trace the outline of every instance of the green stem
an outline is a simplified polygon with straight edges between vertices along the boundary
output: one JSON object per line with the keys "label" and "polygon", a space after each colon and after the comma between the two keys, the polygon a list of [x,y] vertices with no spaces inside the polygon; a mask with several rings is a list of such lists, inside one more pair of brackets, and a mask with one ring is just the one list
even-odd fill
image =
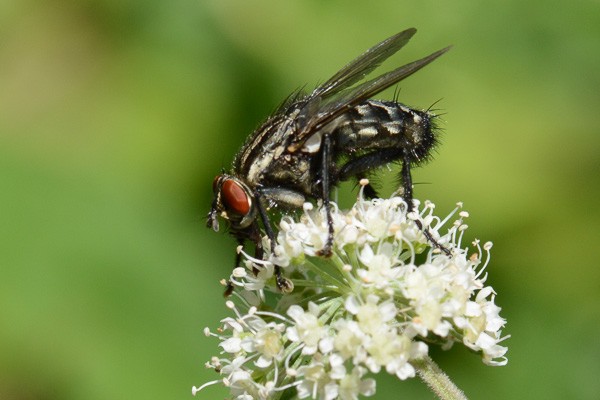
{"label": "green stem", "polygon": [[331,268],[330,259],[323,260],[318,258],[314,258],[311,260],[305,260],[304,267],[310,270],[330,285],[339,288],[343,286],[343,282],[336,277],[329,273],[330,270],[336,270]]}
{"label": "green stem", "polygon": [[467,398],[462,390],[459,389],[431,358],[425,357],[418,360],[410,361],[416,369],[419,376],[437,396],[440,400],[467,400]]}

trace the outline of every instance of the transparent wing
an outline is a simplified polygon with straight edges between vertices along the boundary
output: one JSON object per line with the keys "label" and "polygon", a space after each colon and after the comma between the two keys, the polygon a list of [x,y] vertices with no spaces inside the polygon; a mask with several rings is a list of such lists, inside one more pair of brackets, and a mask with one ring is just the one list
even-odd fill
{"label": "transparent wing", "polygon": [[353,86],[376,68],[386,59],[403,47],[417,30],[411,28],[393,36],[376,45],[350,63],[310,94],[297,120],[298,124],[298,132],[292,139],[288,147],[288,151],[294,151],[301,147],[308,138],[327,124],[357,105],[416,72],[448,51],[451,47],[446,47],[423,58],[402,66],[358,85]]}
{"label": "transparent wing", "polygon": [[365,77],[376,68],[384,61],[406,45],[411,38],[416,32],[416,28],[409,28],[375,45],[345,66],[327,81],[318,87],[313,94],[323,97],[332,95],[356,83]]}

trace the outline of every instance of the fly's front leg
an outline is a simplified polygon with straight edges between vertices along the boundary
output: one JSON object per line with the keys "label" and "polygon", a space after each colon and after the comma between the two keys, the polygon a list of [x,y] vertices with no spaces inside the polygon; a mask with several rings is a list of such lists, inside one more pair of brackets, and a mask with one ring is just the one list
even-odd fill
{"label": "fly's front leg", "polygon": [[[258,189],[255,194],[255,198],[257,203],[257,207],[267,235],[270,242],[271,254],[275,253],[276,238],[275,233],[271,226],[267,211],[264,204],[265,201],[273,201],[277,204],[296,208],[301,207],[305,199],[303,195],[297,192],[283,188],[263,188]],[[277,287],[284,293],[290,293],[293,289],[293,285],[291,281],[283,276],[280,266],[275,265],[274,270]]]}
{"label": "fly's front leg", "polygon": [[[235,288],[231,280],[227,280],[225,284],[225,289],[223,295],[223,296],[227,298],[227,297],[231,296]],[[240,266],[241,262],[241,258],[242,254],[240,252],[236,251],[236,255],[235,259],[234,268],[238,268]],[[237,238],[238,247],[244,245],[245,240],[242,238]]]}
{"label": "fly's front leg", "polygon": [[324,246],[317,254],[322,256],[329,257],[332,253],[334,234],[334,228],[329,197],[331,186],[330,178],[330,173],[329,169],[332,161],[331,146],[331,139],[329,134],[324,134],[322,139],[321,150],[322,161],[321,170],[322,195],[323,205],[325,209],[328,228],[328,235],[327,240]]}
{"label": "fly's front leg", "polygon": [[[412,179],[410,170],[411,166],[410,155],[407,150],[404,155],[401,174],[403,189],[403,194],[402,196],[407,204],[407,214],[415,210],[414,209]],[[424,229],[423,223],[419,220],[415,220],[415,222],[418,227],[423,233],[427,240],[435,247],[439,249],[447,255],[451,256],[450,250],[438,243],[428,229]]]}
{"label": "fly's front leg", "polygon": [[273,254],[275,247],[275,234],[271,226],[269,218],[266,210],[263,204],[264,195],[260,191],[256,191],[255,196],[257,206],[265,231],[270,242],[271,251]]}
{"label": "fly's front leg", "polygon": [[[239,268],[242,264],[242,253],[237,250],[244,246],[245,242],[248,241],[252,242],[255,246],[254,257],[258,259],[262,259],[264,254],[258,222],[254,220],[249,226],[241,229],[233,230],[230,232],[236,239],[238,246],[236,250],[236,254],[234,268]],[[233,293],[234,287],[233,281],[229,280],[225,282],[225,287],[224,296],[228,297]],[[256,276],[259,271],[256,267],[252,267],[252,271]]]}

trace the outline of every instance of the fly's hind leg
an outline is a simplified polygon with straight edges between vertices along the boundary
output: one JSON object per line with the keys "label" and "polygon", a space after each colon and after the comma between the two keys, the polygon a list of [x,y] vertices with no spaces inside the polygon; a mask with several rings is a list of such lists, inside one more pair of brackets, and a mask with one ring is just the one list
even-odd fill
{"label": "fly's hind leg", "polygon": [[[404,154],[401,175],[403,193],[402,196],[407,205],[407,214],[414,211],[413,190],[411,172],[410,173],[411,163],[410,155],[407,150]],[[448,256],[452,256],[450,250],[443,246],[434,238],[429,230],[424,227],[421,221],[416,219],[415,223],[422,232],[427,240],[436,248],[443,252]]]}
{"label": "fly's hind leg", "polygon": [[[346,163],[340,170],[336,180],[344,181],[354,177],[360,179],[363,175],[372,170],[392,162],[398,161],[402,161],[401,179],[403,192],[402,196],[407,205],[407,213],[414,211],[413,192],[411,172],[411,152],[402,148],[388,148],[365,154]],[[451,251],[437,242],[428,229],[424,229],[422,222],[417,219],[415,222],[426,238],[434,247],[439,249],[447,255],[451,255]]]}

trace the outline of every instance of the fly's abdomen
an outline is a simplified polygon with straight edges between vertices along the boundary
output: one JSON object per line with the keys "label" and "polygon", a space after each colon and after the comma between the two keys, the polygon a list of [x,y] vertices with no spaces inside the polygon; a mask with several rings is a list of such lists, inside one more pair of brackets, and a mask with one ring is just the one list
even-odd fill
{"label": "fly's abdomen", "polygon": [[391,101],[383,101],[369,100],[356,106],[343,116],[343,120],[338,126],[333,134],[335,146],[339,151],[348,154],[369,152],[369,150],[378,150],[395,148],[408,150],[416,161],[420,160],[427,155],[436,142],[435,133],[432,126],[433,115],[426,112],[411,109],[399,103]]}

